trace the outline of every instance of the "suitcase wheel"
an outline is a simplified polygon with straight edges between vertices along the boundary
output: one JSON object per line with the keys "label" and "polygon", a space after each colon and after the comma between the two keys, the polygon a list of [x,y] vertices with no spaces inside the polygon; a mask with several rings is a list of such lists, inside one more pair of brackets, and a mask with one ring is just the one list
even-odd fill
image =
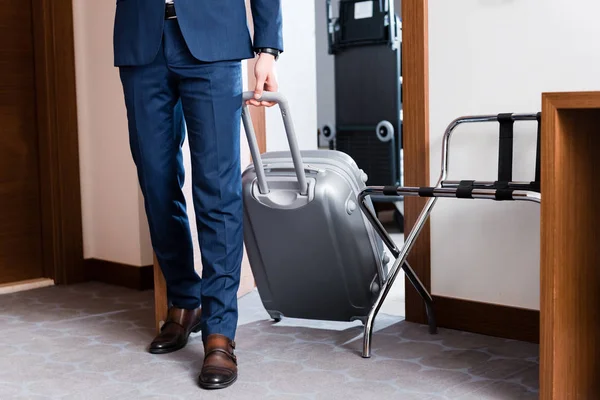
{"label": "suitcase wheel", "polygon": [[269,312],[269,314],[272,320],[276,323],[280,322],[282,318],[281,314],[277,312]]}

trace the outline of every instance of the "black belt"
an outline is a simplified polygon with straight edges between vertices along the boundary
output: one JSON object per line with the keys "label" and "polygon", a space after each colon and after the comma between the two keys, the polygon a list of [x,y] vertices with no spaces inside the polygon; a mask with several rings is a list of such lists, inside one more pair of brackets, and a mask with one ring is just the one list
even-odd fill
{"label": "black belt", "polygon": [[176,18],[176,13],[174,3],[166,3],[165,12],[165,19],[172,19]]}

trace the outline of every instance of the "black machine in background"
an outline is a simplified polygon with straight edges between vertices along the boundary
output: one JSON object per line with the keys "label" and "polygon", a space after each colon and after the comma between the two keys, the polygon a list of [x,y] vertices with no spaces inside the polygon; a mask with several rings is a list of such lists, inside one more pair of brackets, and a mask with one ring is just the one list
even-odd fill
{"label": "black machine in background", "polygon": [[[403,182],[402,149],[402,89],[401,66],[401,23],[393,0],[338,0],[339,17],[333,18],[331,0],[327,0],[327,14],[329,54],[334,55],[335,85],[335,127],[324,127],[321,134],[329,141],[329,148],[348,153],[369,176],[368,184],[378,186],[395,185],[400,186]],[[394,217],[400,228],[404,226],[401,197],[394,206]],[[379,203],[373,198],[377,211],[381,211],[390,206],[390,202]]]}

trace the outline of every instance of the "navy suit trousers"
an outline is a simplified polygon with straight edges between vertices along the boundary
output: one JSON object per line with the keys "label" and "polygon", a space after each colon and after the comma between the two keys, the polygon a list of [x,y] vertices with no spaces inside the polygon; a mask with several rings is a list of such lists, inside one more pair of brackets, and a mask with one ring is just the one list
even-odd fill
{"label": "navy suit trousers", "polygon": [[[202,336],[217,333],[234,339],[238,319],[237,298],[243,249],[243,218],[240,159],[240,124],[243,86],[240,61],[201,62],[192,55],[185,42],[176,19],[166,21],[160,50],[152,63],[138,66],[121,66],[119,69],[127,111],[131,152],[136,166],[150,229],[152,244],[167,283],[169,303],[174,306],[189,309],[202,305],[203,313]],[[191,182],[202,264],[202,275],[198,275],[194,268],[193,245],[185,198],[182,191],[185,176],[182,149],[187,132],[191,158]]]}

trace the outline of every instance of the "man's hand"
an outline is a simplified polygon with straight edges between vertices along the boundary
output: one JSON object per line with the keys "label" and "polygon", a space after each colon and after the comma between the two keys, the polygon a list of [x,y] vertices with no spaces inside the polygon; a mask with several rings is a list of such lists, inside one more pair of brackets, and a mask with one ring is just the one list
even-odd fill
{"label": "man's hand", "polygon": [[254,69],[256,81],[256,86],[254,90],[254,99],[248,100],[246,104],[257,106],[265,106],[270,107],[274,105],[274,102],[258,101],[262,96],[264,90],[276,92],[278,90],[278,86],[275,71],[275,58],[273,55],[266,53],[260,53]]}

